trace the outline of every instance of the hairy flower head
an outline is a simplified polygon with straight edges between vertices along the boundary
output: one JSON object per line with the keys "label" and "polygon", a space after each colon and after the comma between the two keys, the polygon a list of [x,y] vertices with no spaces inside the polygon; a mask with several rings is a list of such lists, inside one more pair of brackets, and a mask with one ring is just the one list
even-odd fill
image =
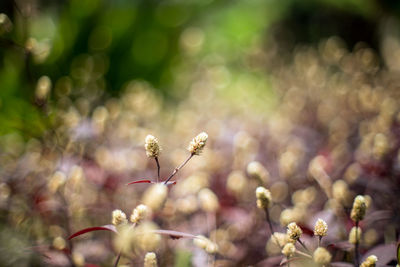
{"label": "hairy flower head", "polygon": [[288,224],[287,229],[287,234],[289,238],[293,240],[297,240],[301,237],[302,233],[302,231],[300,227],[294,222],[292,222]]}
{"label": "hairy flower head", "polygon": [[268,209],[271,204],[271,195],[270,191],[265,188],[261,186],[259,187],[257,187],[256,192],[257,203],[257,207],[261,209]]}
{"label": "hairy flower head", "polygon": [[127,219],[126,214],[122,211],[118,209],[117,209],[112,212],[112,224],[116,226],[120,225],[125,224],[128,222]]}
{"label": "hairy flower head", "polygon": [[190,143],[188,147],[189,152],[194,155],[199,155],[202,151],[206,144],[208,137],[207,133],[203,132],[199,134],[190,142]]}
{"label": "hairy flower head", "polygon": [[324,220],[320,219],[319,218],[315,224],[314,231],[314,235],[319,236],[326,236],[328,228],[328,226],[327,224]]}
{"label": "hairy flower head", "polygon": [[147,253],[146,254],[144,260],[144,267],[156,267],[158,266],[157,261],[156,254],[153,252],[149,252]]}
{"label": "hairy flower head", "polygon": [[144,219],[145,219],[148,213],[148,209],[146,205],[140,204],[134,209],[130,218],[130,221],[133,223],[138,223]]}
{"label": "hairy flower head", "polygon": [[359,195],[354,199],[353,206],[351,212],[351,219],[356,222],[360,221],[364,218],[366,211],[366,202],[364,196]]}
{"label": "hairy flower head", "polygon": [[147,135],[145,139],[145,145],[146,155],[149,157],[154,157],[154,158],[159,156],[161,149],[160,145],[159,147],[158,139],[155,137],[151,135]]}

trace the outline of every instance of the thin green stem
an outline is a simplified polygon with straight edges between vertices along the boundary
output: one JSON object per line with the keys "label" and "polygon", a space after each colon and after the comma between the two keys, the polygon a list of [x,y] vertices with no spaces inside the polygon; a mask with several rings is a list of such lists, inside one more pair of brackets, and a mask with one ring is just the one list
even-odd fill
{"label": "thin green stem", "polygon": [[280,248],[281,249],[283,248],[279,242],[279,241],[274,234],[275,233],[273,227],[270,217],[269,211],[267,207],[265,210],[266,216],[266,220],[269,226],[270,232],[271,232],[271,236],[273,236],[276,242]]}
{"label": "thin green stem", "polygon": [[307,247],[305,245],[300,239],[301,238],[297,239],[297,240],[304,249],[310,254],[311,254],[311,253]]}
{"label": "thin green stem", "polygon": [[181,165],[174,169],[173,173],[165,180],[164,184],[167,184],[173,176],[175,176],[178,171],[185,166],[188,161],[194,156],[193,152]]}

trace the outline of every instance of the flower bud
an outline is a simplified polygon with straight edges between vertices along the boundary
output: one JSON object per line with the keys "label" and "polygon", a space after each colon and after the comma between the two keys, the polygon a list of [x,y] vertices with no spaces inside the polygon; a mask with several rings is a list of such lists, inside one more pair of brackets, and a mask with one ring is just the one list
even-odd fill
{"label": "flower bud", "polygon": [[199,155],[202,151],[206,144],[208,137],[207,133],[203,132],[199,134],[189,143],[188,149],[192,155]]}
{"label": "flower bud", "polygon": [[148,209],[146,205],[140,204],[134,209],[130,218],[130,221],[133,223],[138,223],[146,218],[146,217],[148,213]]}
{"label": "flower bud", "polygon": [[153,211],[154,211],[158,210],[162,208],[166,199],[168,192],[167,186],[163,184],[158,183],[150,186],[144,193],[142,199],[143,204],[145,205]]}
{"label": "flower bud", "polygon": [[116,226],[123,224],[126,224],[128,221],[125,213],[118,209],[112,212],[112,224]]}
{"label": "flower bud", "polygon": [[260,162],[256,161],[251,161],[247,166],[247,172],[249,176],[258,180],[263,184],[266,184],[268,181],[270,176],[268,171],[267,170]]}
{"label": "flower bud", "polygon": [[146,155],[149,157],[154,157],[154,158],[159,156],[161,149],[160,145],[159,147],[158,139],[151,135],[147,135],[145,139],[145,145]]}
{"label": "flower bud", "polygon": [[359,195],[354,199],[353,206],[351,212],[351,219],[356,222],[360,221],[364,218],[366,211],[366,202],[364,197],[360,195]]}
{"label": "flower bud", "polygon": [[294,222],[290,223],[289,224],[287,227],[287,235],[288,235],[290,239],[294,240],[298,240],[301,236],[302,235],[302,231],[300,227]]}
{"label": "flower bud", "polygon": [[314,230],[314,235],[319,236],[326,236],[328,228],[328,227],[327,223],[323,220],[322,219],[318,219],[315,225]]}

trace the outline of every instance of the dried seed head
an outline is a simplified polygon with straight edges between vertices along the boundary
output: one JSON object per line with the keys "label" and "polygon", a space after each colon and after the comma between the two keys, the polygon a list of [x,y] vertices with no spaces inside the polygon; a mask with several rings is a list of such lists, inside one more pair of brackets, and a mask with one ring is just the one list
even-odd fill
{"label": "dried seed head", "polygon": [[159,147],[158,139],[155,137],[151,135],[147,135],[145,139],[145,146],[146,154],[148,157],[152,157],[154,158],[159,156],[161,149],[160,145]]}
{"label": "dried seed head", "polygon": [[153,252],[150,252],[146,253],[144,260],[144,267],[157,267],[158,265],[157,266],[157,261],[156,254]]}
{"label": "dried seed head", "polygon": [[[361,238],[362,232],[362,231],[360,227],[357,227],[353,226],[349,234],[349,243],[355,244],[358,240],[359,243]],[[357,231],[357,235],[356,233]]]}
{"label": "dried seed head", "polygon": [[256,192],[257,203],[257,207],[261,209],[268,209],[271,204],[271,195],[270,191],[265,188],[260,186],[261,187],[257,187]]}
{"label": "dried seed head", "polygon": [[158,183],[150,186],[144,193],[142,199],[143,204],[145,205],[153,211],[155,211],[161,209],[165,202],[168,192],[167,186],[163,184]]}
{"label": "dried seed head", "polygon": [[193,241],[196,246],[200,248],[205,250],[206,252],[210,254],[214,254],[218,252],[218,245],[213,242],[207,238],[201,235],[198,235]]}
{"label": "dried seed head", "polygon": [[260,162],[256,161],[251,161],[247,166],[247,172],[250,177],[257,179],[262,183],[265,184],[268,182],[269,178],[269,173],[267,170]]}
{"label": "dried seed head", "polygon": [[295,245],[292,243],[289,243],[285,244],[285,245],[282,250],[282,254],[284,254],[287,258],[288,256],[288,258],[293,256],[296,250]]}
{"label": "dried seed head", "polygon": [[189,143],[188,149],[192,155],[199,155],[202,151],[205,145],[208,138],[208,137],[207,133],[203,132],[199,134]]}
{"label": "dried seed head", "polygon": [[123,224],[126,224],[128,221],[125,213],[118,209],[112,212],[112,224],[114,224],[116,226]]}
{"label": "dried seed head", "polygon": [[362,267],[375,267],[376,265],[376,261],[377,263],[378,259],[375,255],[371,255],[369,256],[365,259],[365,261],[359,266]]}
{"label": "dried seed head", "polygon": [[366,202],[364,197],[360,195],[359,195],[354,199],[353,206],[351,212],[351,219],[356,222],[360,221],[364,218],[366,211]]}
{"label": "dried seed head", "polygon": [[313,256],[314,262],[318,264],[325,265],[329,264],[331,260],[332,256],[331,255],[325,248],[319,247],[314,251]]}
{"label": "dried seed head", "polygon": [[287,234],[289,238],[293,240],[297,240],[301,237],[302,233],[302,232],[301,228],[294,222],[291,222],[287,227]]}
{"label": "dried seed head", "polygon": [[320,219],[319,218],[315,224],[314,231],[314,235],[319,236],[326,236],[328,228],[328,226],[327,224],[324,220]]}
{"label": "dried seed head", "polygon": [[146,218],[148,214],[148,209],[146,205],[140,204],[134,209],[130,218],[130,221],[133,223],[138,223]]}

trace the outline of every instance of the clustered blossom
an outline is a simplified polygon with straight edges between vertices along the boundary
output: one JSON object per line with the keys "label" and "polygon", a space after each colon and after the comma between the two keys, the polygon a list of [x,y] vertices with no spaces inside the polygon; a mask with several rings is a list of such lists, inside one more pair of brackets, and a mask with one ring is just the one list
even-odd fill
{"label": "clustered blossom", "polygon": [[289,243],[285,244],[285,245],[282,250],[282,254],[284,254],[287,258],[288,256],[288,258],[293,256],[296,250],[295,245],[292,243]]}
{"label": "clustered blossom", "polygon": [[261,187],[257,187],[256,192],[257,203],[257,207],[261,209],[267,209],[270,205],[272,201],[271,200],[271,195],[270,191],[265,188],[260,186]]}
{"label": "clustered blossom", "polygon": [[323,265],[326,265],[330,263],[332,257],[330,253],[325,248],[319,247],[314,251],[313,255],[313,259],[315,263]]}
{"label": "clustered blossom", "polygon": [[287,227],[287,234],[290,239],[295,241],[299,239],[301,237],[302,233],[302,231],[300,227],[294,222],[290,223],[289,223]]}
{"label": "clustered blossom", "polygon": [[322,236],[326,236],[327,234],[328,227],[327,223],[323,220],[322,219],[318,219],[315,225],[314,230],[314,235],[322,237]]}
{"label": "clustered blossom", "polygon": [[360,221],[364,218],[366,211],[366,201],[364,197],[360,195],[359,195],[354,199],[353,206],[351,212],[351,219],[356,222]]}
{"label": "clustered blossom", "polygon": [[144,219],[145,219],[148,213],[148,209],[146,205],[140,204],[134,209],[130,218],[130,221],[133,223],[138,223]]}
{"label": "clustered blossom", "polygon": [[154,158],[159,156],[161,149],[160,144],[159,146],[158,140],[157,138],[151,135],[147,135],[145,139],[145,146],[146,154],[148,157],[152,157]]}
{"label": "clustered blossom", "polygon": [[375,267],[376,265],[376,261],[377,263],[378,259],[375,255],[371,255],[369,256],[365,259],[365,261],[359,266],[362,267]]}
{"label": "clustered blossom", "polygon": [[158,266],[157,261],[156,254],[153,252],[149,252],[147,253],[146,254],[144,260],[144,267],[156,267]]}
{"label": "clustered blossom", "polygon": [[201,235],[198,235],[193,241],[196,246],[200,248],[205,250],[206,252],[210,254],[214,254],[218,252],[218,245],[213,242],[207,238]]}
{"label": "clustered blossom", "polygon": [[190,142],[190,143],[188,147],[189,152],[194,155],[199,155],[202,151],[206,144],[208,137],[207,133],[203,132],[199,134]]}
{"label": "clustered blossom", "polygon": [[126,214],[122,211],[118,209],[112,212],[112,224],[116,226],[120,225],[125,224],[128,222],[127,219]]}

